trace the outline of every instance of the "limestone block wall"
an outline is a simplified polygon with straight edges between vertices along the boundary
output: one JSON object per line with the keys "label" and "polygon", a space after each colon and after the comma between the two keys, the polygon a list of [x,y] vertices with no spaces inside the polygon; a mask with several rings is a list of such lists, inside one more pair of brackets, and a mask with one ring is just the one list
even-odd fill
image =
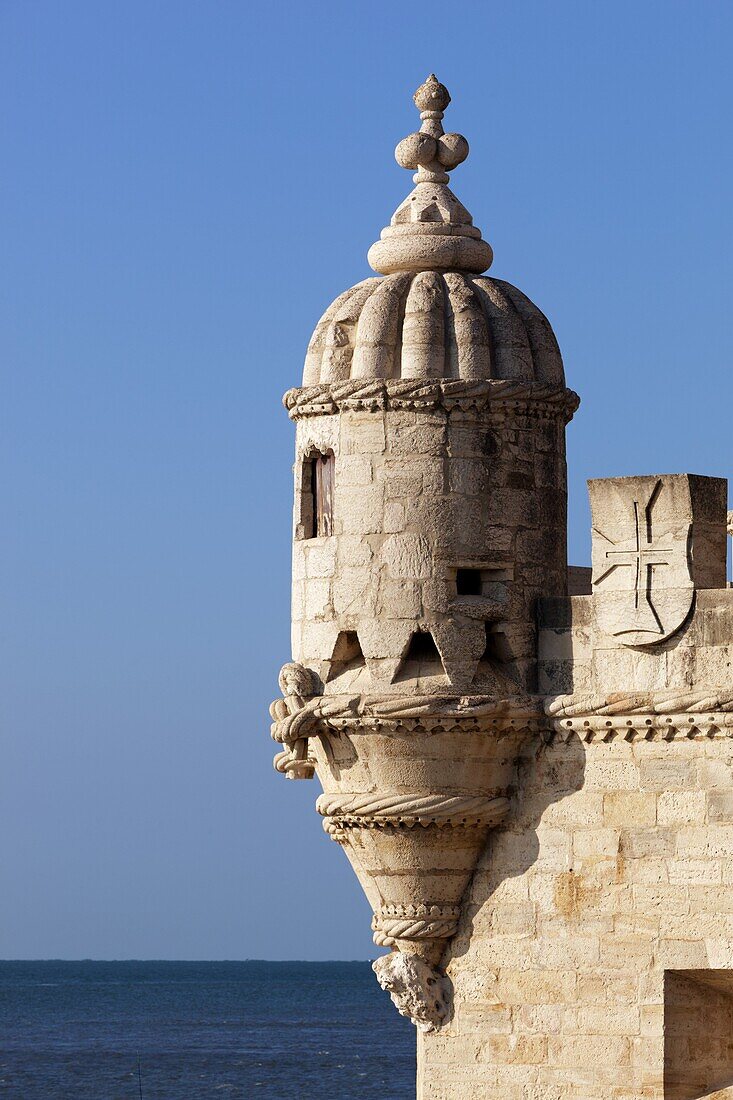
{"label": "limestone block wall", "polygon": [[598,628],[592,596],[576,596],[563,600],[544,600],[539,604],[538,675],[540,691],[549,695],[577,692],[650,692],[676,688],[681,690],[708,685],[723,686],[733,680],[733,589],[696,589],[692,613],[682,628],[667,641],[648,649],[625,646]]}
{"label": "limestone block wall", "polygon": [[683,1100],[687,1097],[713,1096],[720,1100],[731,1094],[725,1083],[730,1081],[731,1050],[733,1043],[733,1005],[731,972],[722,970],[694,971],[668,971],[665,977],[664,1025],[665,1029],[665,1094],[671,1100]]}
{"label": "limestone block wall", "polygon": [[[293,659],[309,665],[327,682],[327,690],[344,690],[344,681],[329,689],[328,683],[338,678],[337,641],[349,632],[357,635],[370,681],[383,689],[395,680],[413,635],[419,629],[430,631],[442,660],[442,668],[416,667],[409,676],[419,690],[496,690],[497,677],[504,692],[534,688],[536,658],[535,602],[539,596],[565,595],[566,577],[565,523],[566,523],[564,415],[520,402],[515,409],[497,403],[482,410],[389,408],[374,411],[342,411],[298,420],[293,548]],[[305,538],[308,487],[303,471],[310,455],[331,452],[335,455],[333,535],[325,538]],[[480,592],[461,594],[459,570],[480,574]]]}
{"label": "limestone block wall", "polygon": [[460,932],[452,943],[448,971],[454,991],[454,1016],[442,1031],[420,1036],[418,1100],[456,1100],[473,1095],[489,1100],[693,1100],[733,1086],[732,990],[725,969],[733,967],[733,744],[727,736],[677,736],[671,740],[627,740],[622,737],[585,743],[574,734],[568,742],[531,743],[522,756],[516,803],[503,828],[493,833],[473,881]]}

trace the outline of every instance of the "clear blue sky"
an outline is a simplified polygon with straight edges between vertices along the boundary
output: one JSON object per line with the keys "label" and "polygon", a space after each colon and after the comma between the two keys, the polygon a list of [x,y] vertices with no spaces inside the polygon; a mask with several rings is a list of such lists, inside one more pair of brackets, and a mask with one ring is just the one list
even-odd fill
{"label": "clear blue sky", "polygon": [[551,318],[582,407],[569,433],[572,562],[589,561],[586,477],[659,471],[729,475],[731,428],[732,169],[731,141],[733,5],[727,0],[655,0],[423,3],[274,2],[4,0],[0,6],[0,132],[5,164],[0,178],[2,410],[0,857],[0,957],[363,958],[372,954],[368,909],[352,873],[313,811],[317,784],[287,783],[272,771],[267,709],[288,650],[292,428],[279,399],[298,379],[310,330],[332,297],[368,274],[365,253],[411,184],[392,159],[393,144],[417,125],[411,93],[432,69],[453,93],[449,125],[468,136],[473,151],[452,182],[495,250],[494,274],[518,284]]}

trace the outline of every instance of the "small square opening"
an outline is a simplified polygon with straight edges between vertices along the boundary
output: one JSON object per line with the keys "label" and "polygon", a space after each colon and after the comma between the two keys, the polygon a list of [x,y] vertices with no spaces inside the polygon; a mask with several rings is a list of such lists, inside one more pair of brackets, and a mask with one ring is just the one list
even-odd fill
{"label": "small square opening", "polygon": [[456,575],[457,594],[460,596],[478,596],[482,595],[482,573],[480,569],[458,568]]}

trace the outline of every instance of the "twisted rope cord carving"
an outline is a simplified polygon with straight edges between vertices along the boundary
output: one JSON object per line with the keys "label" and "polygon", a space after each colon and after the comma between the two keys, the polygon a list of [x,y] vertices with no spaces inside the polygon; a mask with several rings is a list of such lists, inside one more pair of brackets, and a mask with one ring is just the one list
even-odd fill
{"label": "twisted rope cord carving", "polygon": [[457,928],[461,910],[459,906],[394,905],[382,906],[372,920],[373,939],[378,946],[393,946],[398,939],[447,939],[453,936]]}
{"label": "twisted rope cord carving", "polygon": [[[277,754],[273,759],[274,769],[290,779],[312,779],[315,771],[315,761],[306,755],[302,755],[289,748]],[[297,742],[295,746],[299,746],[302,742]]]}
{"label": "twisted rope cord carving", "polygon": [[291,418],[332,413],[344,409],[366,409],[373,411],[389,408],[423,408],[441,405],[447,408],[482,408],[493,402],[517,405],[523,403],[527,405],[527,411],[543,411],[536,406],[550,406],[549,411],[562,413],[569,420],[579,405],[579,398],[572,390],[552,385],[507,379],[482,380],[473,382],[461,380],[350,380],[338,383],[327,383],[289,390],[282,398]]}
{"label": "twisted rope cord carving", "polygon": [[[689,737],[694,735],[693,726],[703,732],[733,728],[733,689],[709,687],[692,691],[676,689],[655,692],[581,693],[547,698],[523,697],[490,701],[483,697],[463,697],[417,696],[408,699],[389,695],[323,697],[317,675],[304,666],[292,662],[283,668],[279,681],[284,695],[270,706],[273,739],[287,747],[273,759],[276,769],[291,778],[311,778],[315,763],[307,756],[307,737],[319,734],[319,725],[359,720],[370,723],[413,721],[429,718],[435,722],[485,718],[512,723],[550,719],[557,733],[559,723],[585,718],[593,728],[587,735],[593,737],[596,727],[612,739],[625,726],[629,738],[640,732],[653,737],[659,734],[654,718],[665,719],[663,737],[672,736],[678,728]],[[336,839],[345,839],[343,817],[339,825],[326,821],[323,826]],[[633,721],[633,716],[647,716],[643,726]]]}
{"label": "twisted rope cord carving", "polygon": [[338,829],[351,822],[361,825],[398,822],[404,824],[441,823],[456,825],[466,822],[496,823],[504,817],[510,805],[507,797],[495,797],[433,794],[417,795],[390,792],[378,794],[325,794],[320,796],[316,803],[317,812],[331,821],[326,823],[327,832],[331,823]]}
{"label": "twisted rope cord carving", "polygon": [[576,694],[551,698],[545,701],[545,713],[552,718],[654,714],[667,715],[690,713],[709,714],[716,711],[723,712],[733,711],[733,689],[720,689],[708,688],[695,691],[681,691],[677,689],[646,693]]}
{"label": "twisted rope cord carving", "polygon": [[416,696],[409,699],[386,696],[365,696],[359,708],[359,716],[391,718],[418,718],[424,715],[439,718],[483,717],[530,718],[542,717],[542,700],[519,696],[509,699],[488,700],[484,698],[454,697],[448,699],[432,696]]}
{"label": "twisted rope cord carving", "polygon": [[271,727],[272,739],[280,743],[291,744],[302,738],[306,738],[317,732],[317,727],[320,722],[332,718],[356,715],[359,696],[347,699],[337,698],[330,700],[320,697],[313,698],[303,703],[301,709],[289,711],[289,700],[277,700],[270,706],[270,713],[274,720]]}
{"label": "twisted rope cord carving", "polygon": [[[303,665],[286,665],[281,673],[281,687],[284,697],[271,704],[270,713],[277,722],[308,706],[308,713],[316,717],[333,716],[418,717],[424,714],[452,717],[473,716],[542,717],[542,699],[529,696],[517,696],[507,699],[488,699],[484,696],[439,696],[431,695],[406,697],[391,695],[324,696],[320,694],[320,685],[314,689],[315,675]],[[291,676],[296,668],[313,676],[309,691],[303,691],[303,681],[294,683],[284,678],[285,669]]]}
{"label": "twisted rope cord carving", "polygon": [[[286,743],[304,735],[303,727],[332,718],[378,718],[391,719],[431,717],[436,718],[490,717],[527,719],[617,715],[656,714],[662,715],[692,713],[733,712],[733,688],[705,687],[694,691],[675,689],[652,692],[582,693],[543,698],[526,696],[488,701],[485,697],[466,697],[416,696],[409,698],[390,695],[362,696],[307,697],[289,690],[284,699],[276,700],[271,706],[274,739]],[[305,666],[291,665],[285,669],[301,669],[315,678]]]}
{"label": "twisted rope cord carving", "polygon": [[396,720],[426,716],[441,718],[487,717],[528,720],[542,717],[542,701],[531,697],[518,697],[502,700],[488,700],[484,697],[454,697],[417,696],[408,699],[388,695],[323,697],[319,679],[310,669],[295,662],[284,666],[279,677],[283,698],[274,701],[270,707],[272,739],[288,746],[317,733],[319,723],[330,719],[367,718]]}
{"label": "twisted rope cord carving", "polygon": [[398,940],[449,939],[454,936],[457,928],[457,920],[429,921],[416,921],[386,922],[384,927],[376,929],[373,934],[373,942],[379,946],[394,946]]}

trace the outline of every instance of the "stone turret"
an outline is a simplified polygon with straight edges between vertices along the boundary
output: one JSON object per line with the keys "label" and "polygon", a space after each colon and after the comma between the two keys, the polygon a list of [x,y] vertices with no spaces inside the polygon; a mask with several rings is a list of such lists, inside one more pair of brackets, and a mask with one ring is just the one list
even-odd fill
{"label": "stone turret", "polygon": [[377,971],[403,1010],[425,1027],[435,1026],[447,1012],[444,992],[425,994],[426,982],[443,991],[438,962],[458,923],[462,897],[489,830],[506,815],[518,743],[531,727],[537,674],[536,603],[567,593],[565,427],[579,400],[565,385],[561,358],[551,327],[536,305],[510,284],[482,275],[493,255],[465,208],[448,188],[448,172],[468,156],[468,144],[461,135],[444,133],[441,121],[450,96],[433,75],[415,94],[422,127],[397,145],[397,161],[416,170],[414,188],[370,250],[370,263],[383,277],[367,279],[337,297],[317,325],[307,352],[302,388],[287,392],[284,403],[297,426],[293,563],[293,663],[282,671],[284,700],[274,706],[274,736],[286,745],[275,765],[292,778],[318,774],[325,791],[318,804],[328,832],[343,845],[374,908],[375,940],[394,949]]}
{"label": "stone turret", "polygon": [[[506,282],[479,275],[493,257],[467,211],[447,187],[448,171],[468,155],[468,142],[459,134],[444,134],[440,121],[450,96],[432,75],[414,96],[423,120],[421,131],[402,140],[395,151],[400,164],[418,169],[413,189],[369,253],[370,262],[385,277],[368,279],[340,295],[319,320],[308,349],[302,388],[286,393],[285,402],[297,425],[293,616],[293,658],[315,669],[331,694],[342,689],[342,653],[352,667],[357,644],[365,665],[358,687],[390,693],[418,692],[500,694],[533,688],[535,677],[534,606],[538,597],[566,594],[566,486],[564,428],[578,401],[565,387],[561,356],[548,321],[526,296]],[[314,456],[333,456],[333,497],[327,536],[313,528]]]}

